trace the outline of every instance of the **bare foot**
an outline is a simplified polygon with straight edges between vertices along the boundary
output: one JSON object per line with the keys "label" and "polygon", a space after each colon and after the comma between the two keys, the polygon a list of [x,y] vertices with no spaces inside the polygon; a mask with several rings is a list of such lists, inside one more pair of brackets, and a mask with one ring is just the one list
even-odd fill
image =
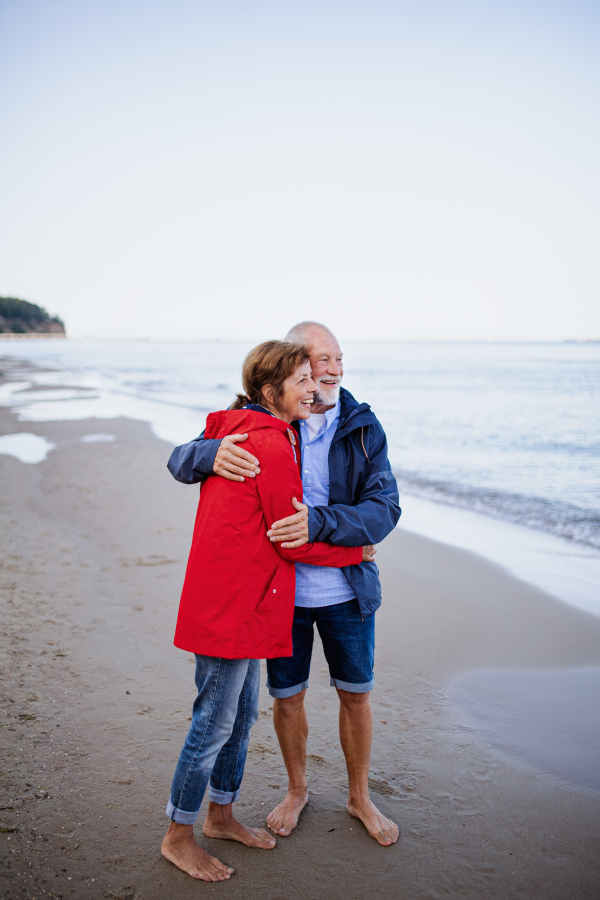
{"label": "bare foot", "polygon": [[193,826],[183,825],[171,822],[167,833],[161,844],[161,853],[168,860],[195,879],[211,882],[228,880],[235,871],[231,868],[226,866],[217,859],[211,856],[196,843],[193,832]]}
{"label": "bare foot", "polygon": [[297,825],[300,814],[308,801],[308,792],[306,788],[297,790],[289,790],[285,798],[267,817],[267,824],[271,831],[282,836],[288,836]]}
{"label": "bare foot", "polygon": [[377,808],[369,798],[365,801],[357,802],[348,801],[347,810],[350,815],[360,820],[368,831],[369,835],[375,839],[383,846],[388,846],[396,842],[400,835],[400,829],[394,822],[383,815]]}
{"label": "bare foot", "polygon": [[237,841],[249,847],[265,849],[273,849],[276,845],[276,839],[264,829],[247,827],[233,817],[232,804],[224,805],[215,804],[211,802],[203,828],[203,832],[207,837],[211,838]]}

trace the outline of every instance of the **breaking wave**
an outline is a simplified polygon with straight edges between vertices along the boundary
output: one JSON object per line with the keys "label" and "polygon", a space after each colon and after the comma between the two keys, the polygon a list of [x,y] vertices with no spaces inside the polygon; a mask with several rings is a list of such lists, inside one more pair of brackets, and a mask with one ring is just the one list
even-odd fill
{"label": "breaking wave", "polygon": [[425,478],[415,473],[393,469],[398,482],[400,493],[415,495],[426,499],[508,520],[527,527],[533,528],[600,549],[600,510],[587,510],[565,502],[492,489],[484,489],[467,486],[451,481],[444,482]]}

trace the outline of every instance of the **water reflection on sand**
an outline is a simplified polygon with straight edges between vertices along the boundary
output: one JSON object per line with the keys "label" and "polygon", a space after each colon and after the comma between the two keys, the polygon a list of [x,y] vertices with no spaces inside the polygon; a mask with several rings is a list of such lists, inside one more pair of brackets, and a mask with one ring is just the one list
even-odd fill
{"label": "water reflection on sand", "polygon": [[494,747],[531,765],[539,772],[550,774],[587,791],[600,794],[600,667],[546,670],[481,670],[467,672],[453,679],[449,687],[448,698],[460,711],[462,727],[478,735]]}

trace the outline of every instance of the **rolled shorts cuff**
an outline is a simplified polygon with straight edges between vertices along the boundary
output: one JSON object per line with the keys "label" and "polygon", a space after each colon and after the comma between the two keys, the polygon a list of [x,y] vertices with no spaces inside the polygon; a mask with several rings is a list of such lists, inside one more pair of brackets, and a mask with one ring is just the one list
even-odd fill
{"label": "rolled shorts cuff", "polygon": [[239,789],[233,792],[222,791],[214,788],[209,783],[208,794],[210,801],[220,805],[226,805],[238,801],[240,796],[240,791]]}
{"label": "rolled shorts cuff", "polygon": [[170,798],[166,808],[166,815],[170,820],[179,824],[188,825],[193,825],[196,821],[200,811],[192,812],[184,811],[179,809],[173,805]]}
{"label": "rolled shorts cuff", "polygon": [[358,684],[346,682],[338,679],[330,678],[330,685],[345,691],[355,693],[366,693],[371,691],[374,686],[374,679],[372,679],[368,682]]}
{"label": "rolled shorts cuff", "polygon": [[310,687],[308,679],[300,683],[291,687],[278,689],[271,686],[267,679],[267,686],[270,696],[281,699],[293,696]]}

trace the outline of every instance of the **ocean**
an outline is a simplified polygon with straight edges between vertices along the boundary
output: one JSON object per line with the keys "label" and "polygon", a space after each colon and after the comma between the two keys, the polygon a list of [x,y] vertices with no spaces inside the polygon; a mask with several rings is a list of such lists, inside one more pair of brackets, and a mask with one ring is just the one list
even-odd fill
{"label": "ocean", "polygon": [[[344,384],[359,400],[369,402],[387,432],[391,465],[398,480],[401,498],[414,498],[465,511],[557,538],[581,555],[600,550],[600,344],[543,344],[348,342],[344,345],[345,363]],[[157,435],[175,445],[195,437],[202,429],[207,411],[227,407],[240,387],[240,372],[244,355],[255,342],[187,341],[18,340],[0,342],[0,369],[19,377],[19,360],[56,370],[37,373],[33,381],[46,389],[18,394],[6,385],[0,402],[17,408],[23,421],[125,415],[150,421]],[[60,385],[57,391],[46,390],[48,385]],[[32,384],[28,372],[22,386]]]}

